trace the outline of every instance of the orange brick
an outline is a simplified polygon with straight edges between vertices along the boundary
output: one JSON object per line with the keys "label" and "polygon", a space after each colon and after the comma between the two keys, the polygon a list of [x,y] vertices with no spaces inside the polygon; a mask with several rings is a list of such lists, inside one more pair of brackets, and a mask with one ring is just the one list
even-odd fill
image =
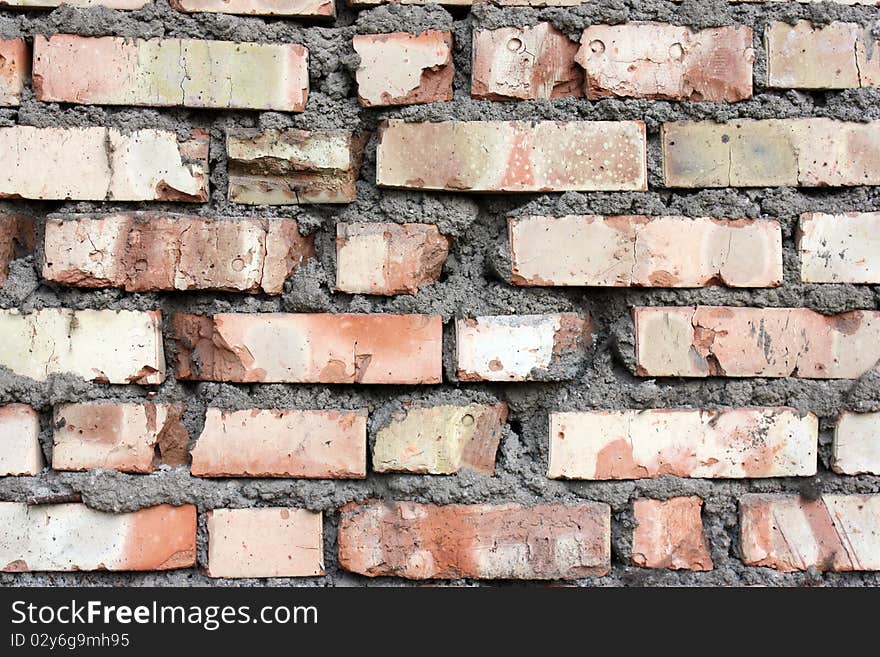
{"label": "orange brick", "polygon": [[472,54],[473,65],[471,93],[473,97],[497,100],[551,98],[582,95],[583,75],[575,60],[578,45],[549,23],[540,23],[533,27],[516,28],[508,27],[491,30],[475,30],[473,34]]}
{"label": "orange brick", "polygon": [[698,497],[676,497],[665,501],[641,498],[634,501],[634,513],[637,524],[633,536],[633,551],[632,560],[635,565],[647,568],[663,568],[677,570],[707,571],[714,567],[703,531],[701,512],[703,501]]}
{"label": "orange brick", "polygon": [[412,579],[449,579],[466,577],[484,579],[570,579],[608,574],[610,568],[610,508],[603,503],[586,503],[576,506],[550,505],[527,507],[512,505],[454,505],[438,506],[405,502],[384,503],[379,501],[369,501],[362,505],[351,503],[342,508],[338,537],[340,565],[347,570],[367,576],[394,576]]}
{"label": "orange brick", "polygon": [[25,85],[30,68],[29,49],[24,39],[0,40],[0,107],[19,106],[21,93]]}
{"label": "orange brick", "polygon": [[352,46],[361,59],[356,74],[359,102],[366,107],[417,104],[452,100],[453,94],[452,85],[454,73],[452,58],[452,36],[450,32],[430,30],[417,34],[401,33],[354,35]]}
{"label": "orange brick", "polygon": [[731,377],[795,377],[819,379],[857,378],[872,368],[880,358],[880,311],[854,311],[828,317],[804,308],[750,308],[699,306],[695,307],[638,307],[634,309],[637,369],[640,376]]}
{"label": "orange brick", "polygon": [[324,18],[335,17],[335,3],[331,0],[170,0],[171,6],[179,11],[190,13],[226,13],[226,14]]}
{"label": "orange brick", "polygon": [[113,514],[97,511],[78,503],[37,506],[11,502],[0,502],[0,525],[5,528],[0,534],[0,570],[8,572],[43,571],[137,571],[162,570],[193,567],[196,559],[196,507],[191,505],[178,506],[160,505],[128,513]]}
{"label": "orange brick", "polygon": [[330,411],[281,409],[228,411],[209,407],[203,430],[192,452],[192,475],[209,477],[286,477],[340,479],[366,477],[366,411]]}
{"label": "orange brick", "polygon": [[247,509],[216,509],[207,513],[208,543],[208,561],[207,574],[211,577],[237,578],[250,577],[302,577],[324,575],[323,557],[322,514],[300,509],[286,508],[251,508]]}
{"label": "orange brick", "polygon": [[267,314],[219,314],[212,317],[183,314],[175,314],[172,331],[178,347],[178,378],[214,381],[251,382],[403,384],[436,383],[441,382],[442,322],[439,316],[416,315],[298,314],[271,313]]}
{"label": "orange brick", "polygon": [[0,215],[0,288],[7,281],[10,263],[17,257],[19,251],[32,254],[35,244],[35,237],[34,222],[30,217],[11,215]]}

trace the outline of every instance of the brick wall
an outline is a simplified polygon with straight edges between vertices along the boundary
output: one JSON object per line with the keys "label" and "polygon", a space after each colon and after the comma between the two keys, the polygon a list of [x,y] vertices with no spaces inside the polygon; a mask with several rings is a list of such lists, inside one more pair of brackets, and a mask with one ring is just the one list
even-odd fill
{"label": "brick wall", "polygon": [[230,577],[255,585],[385,584],[427,579],[463,584],[494,580],[561,580],[581,585],[880,585],[880,38],[880,11],[870,3],[512,0],[497,3],[394,4],[365,0],[353,6],[321,0],[99,0],[72,4],[7,0],[0,16],[0,568],[0,584],[217,584]]}

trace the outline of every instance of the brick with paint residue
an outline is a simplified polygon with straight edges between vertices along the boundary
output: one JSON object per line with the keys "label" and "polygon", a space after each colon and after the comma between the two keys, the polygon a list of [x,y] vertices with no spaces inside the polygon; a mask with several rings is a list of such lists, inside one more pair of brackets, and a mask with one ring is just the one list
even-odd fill
{"label": "brick with paint residue", "polygon": [[393,576],[414,579],[571,579],[608,574],[610,568],[610,508],[603,503],[583,503],[574,507],[556,504],[528,507],[513,505],[450,505],[440,506],[403,502],[369,501],[363,504],[350,503],[341,509],[338,539],[340,567],[366,576]]}
{"label": "brick with paint residue", "polygon": [[647,568],[661,568],[677,570],[708,571],[714,567],[704,534],[701,513],[703,502],[699,497],[689,496],[661,500],[642,498],[636,499],[633,506],[636,525],[633,534],[632,561],[635,565]]}
{"label": "brick with paint residue", "polygon": [[241,509],[215,509],[207,512],[208,548],[207,576],[212,577],[234,578],[257,577],[301,577],[324,575],[323,550],[322,514],[302,509],[288,508],[245,508]]}
{"label": "brick with paint residue", "polygon": [[181,403],[160,404],[146,403],[71,403],[55,406],[53,421],[53,436],[52,469],[62,471],[79,471],[97,468],[104,468],[133,473],[149,473],[154,471],[157,463],[172,465],[187,464],[189,434],[182,421],[185,406]]}
{"label": "brick with paint residue", "polygon": [[652,478],[662,476],[709,478],[750,478],[815,475],[817,469],[818,419],[811,413],[802,416],[793,409],[758,407],[718,411],[663,409],[611,411],[557,412],[550,413],[550,449],[548,476],[555,479],[577,479],[600,480]]}
{"label": "brick with paint residue", "polygon": [[700,287],[717,284],[732,287],[771,287],[781,285],[783,277],[782,237],[780,224],[774,220],[722,219],[675,217],[569,215],[560,217],[532,216],[509,218],[508,225],[513,284],[528,286]]}
{"label": "brick with paint residue", "polygon": [[591,25],[584,30],[576,60],[586,71],[585,91],[588,98],[626,97],[718,102],[734,102],[750,98],[752,94],[752,70],[755,57],[752,45],[752,29],[745,26],[726,26],[695,31],[688,27],[658,23],[629,23],[621,25]]}
{"label": "brick with paint residue", "polygon": [[835,472],[848,475],[869,474],[880,475],[880,412],[862,413],[845,412],[838,418],[834,432],[832,459],[832,468]]}
{"label": "brick with paint residue", "polygon": [[322,18],[331,18],[336,16],[334,0],[170,0],[170,5],[179,11],[190,13],[218,13],[246,15]]}
{"label": "brick with paint residue", "polygon": [[273,294],[282,294],[285,280],[315,254],[313,237],[302,238],[295,220],[283,218],[210,218],[149,212],[79,215],[49,215],[45,227],[43,278],[59,284],[90,288],[119,287],[131,292],[166,290],[210,289]]}
{"label": "brick with paint residue", "polygon": [[589,316],[585,319],[574,313],[559,314],[494,316],[462,319],[456,320],[456,358],[457,376],[464,381],[557,381],[574,379],[584,364],[591,341],[591,327]]}
{"label": "brick with paint residue", "polygon": [[349,203],[355,200],[356,191],[355,183],[359,175],[365,145],[369,134],[341,130],[306,131],[298,130],[273,130],[229,129],[226,142],[229,178],[229,201],[242,204],[273,205],[319,203]]}
{"label": "brick with paint residue", "polygon": [[472,97],[496,100],[577,97],[582,95],[583,73],[574,61],[579,46],[550,23],[540,23],[534,26],[518,28],[506,27],[493,30],[474,30],[472,48],[473,66],[471,93]]}
{"label": "brick with paint residue", "polygon": [[192,380],[245,382],[404,384],[441,383],[442,323],[440,316],[412,315],[243,313],[208,316],[176,314],[173,320],[172,333],[178,349],[178,378]]}
{"label": "brick with paint residue", "polygon": [[28,46],[24,39],[0,39],[0,107],[14,107],[20,104],[22,90],[25,86],[30,68],[30,59]]}
{"label": "brick with paint residue", "polygon": [[7,572],[46,571],[146,571],[190,568],[196,563],[196,507],[191,505],[178,506],[162,505],[141,509],[135,512],[114,514],[97,511],[78,503],[35,506],[11,502],[0,502],[0,570]]}
{"label": "brick with paint residue", "polygon": [[735,120],[726,123],[702,122],[664,123],[661,133],[664,178],[666,187],[694,188],[707,187],[835,187],[880,185],[880,122],[855,123],[823,118],[797,118],[799,119]]}
{"label": "brick with paint residue", "polygon": [[783,494],[746,494],[740,500],[740,548],[743,561],[749,566],[764,566],[787,572],[815,569],[822,571],[880,571],[880,495],[822,495],[815,499]]}
{"label": "brick with paint residue", "polygon": [[403,411],[395,413],[388,425],[377,431],[373,455],[373,471],[378,472],[405,472],[425,474],[452,474],[464,469],[492,475],[494,471],[496,454],[508,413],[507,403],[494,404],[440,405],[425,407],[405,407]]}
{"label": "brick with paint residue", "polygon": [[0,158],[4,163],[0,176],[0,198],[17,198],[43,200],[160,201],[205,202],[208,197],[208,133],[194,129],[185,139],[173,132],[153,129],[143,129],[125,133],[113,128],[96,127],[58,128],[41,128],[20,126],[0,127]]}
{"label": "brick with paint residue", "polygon": [[358,479],[366,477],[366,411],[301,410],[285,409],[227,411],[216,408],[208,408],[204,428],[192,452],[192,475],[206,477],[286,477],[295,478]]}
{"label": "brick with paint residue", "polygon": [[636,307],[633,311],[635,324],[637,372],[639,376],[730,377],[796,377],[818,379],[837,379],[858,378],[875,366],[880,358],[880,311],[854,311],[827,316],[805,308],[759,308],[692,306],[688,307]]}
{"label": "brick with paint residue", "polygon": [[801,263],[801,281],[811,283],[880,283],[880,212],[863,213],[839,214],[807,213],[801,215],[798,230],[798,247]]}
{"label": "brick with paint residue", "polygon": [[31,217],[16,215],[0,215],[0,286],[4,285],[8,277],[10,264],[20,253],[24,255],[32,253],[35,245],[35,222]]}
{"label": "brick with paint residue", "polygon": [[165,379],[165,362],[161,331],[161,313],[157,311],[76,310],[60,308],[52,308],[26,313],[15,310],[0,310],[0,365],[9,368],[13,373],[43,382],[52,374],[70,374],[89,381],[120,384],[159,384]]}
{"label": "brick with paint residue", "polygon": [[808,21],[799,21],[793,25],[782,22],[771,23],[766,30],[764,37],[768,61],[768,87],[781,88],[818,89],[839,89],[880,86],[880,41],[873,35],[871,26],[864,27],[856,23],[832,22],[826,25],[815,25]]}
{"label": "brick with paint residue", "polygon": [[356,74],[359,103],[366,107],[388,106],[417,104],[452,100],[453,94],[452,86],[454,71],[452,56],[452,36],[450,32],[431,30],[416,34],[401,32],[385,34],[373,34],[357,35],[353,36],[353,48],[361,59]]}
{"label": "brick with paint residue", "polygon": [[0,476],[9,476],[40,475],[44,465],[42,450],[39,439],[40,429],[39,415],[31,406],[17,403],[0,406]]}
{"label": "brick with paint residue", "polygon": [[624,190],[645,191],[647,186],[645,123],[640,121],[475,121],[422,123],[391,119],[380,124],[377,154],[377,184],[381,187],[425,189],[472,192],[620,191]]}
{"label": "brick with paint residue", "polygon": [[308,92],[308,51],[299,44],[269,44],[183,39],[132,39],[113,37],[87,37],[63,34],[48,37],[36,35],[34,45],[33,74],[35,96],[39,101],[105,105],[172,106],[203,108],[252,109],[298,112],[304,111]]}
{"label": "brick with paint residue", "polygon": [[348,293],[381,295],[416,294],[421,287],[435,283],[439,277],[449,252],[450,240],[441,234],[436,226],[423,224],[369,223],[338,223],[336,244],[337,254],[336,289]]}

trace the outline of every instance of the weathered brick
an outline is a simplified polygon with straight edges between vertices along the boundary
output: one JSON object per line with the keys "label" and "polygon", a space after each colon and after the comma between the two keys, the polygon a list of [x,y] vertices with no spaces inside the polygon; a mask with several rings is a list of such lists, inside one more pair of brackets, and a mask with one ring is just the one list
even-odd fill
{"label": "weathered brick", "polygon": [[99,468],[115,469],[123,472],[144,473],[153,472],[157,463],[173,465],[186,464],[187,458],[189,435],[182,422],[184,407],[182,403],[165,404],[141,403],[73,403],[56,406],[53,419],[54,439],[51,467],[56,470],[78,471]]}
{"label": "weathered brick", "polygon": [[645,123],[641,121],[490,121],[414,123],[393,119],[380,124],[377,154],[377,185],[391,187],[476,192],[517,192],[647,190]]}
{"label": "weathered brick", "polygon": [[383,34],[354,35],[352,46],[361,59],[356,74],[359,103],[366,107],[403,105],[452,100],[453,94],[452,86],[454,73],[452,58],[452,36],[450,32],[431,30],[416,35],[402,32]]}
{"label": "weathered brick", "polygon": [[458,379],[466,381],[556,381],[573,379],[584,362],[591,342],[591,326],[589,318],[585,319],[574,313],[559,314],[492,316],[456,320],[456,363]]}
{"label": "weathered brick", "polygon": [[441,234],[435,225],[422,224],[368,223],[337,223],[337,254],[336,289],[348,293],[381,295],[416,294],[419,288],[437,281],[449,252],[450,240]]}
{"label": "weathered brick", "polygon": [[786,572],[805,570],[812,568],[823,571],[869,571],[880,570],[880,495],[822,495],[815,500],[792,495],[748,494],[740,500],[741,540],[740,547],[743,561],[748,565],[769,567]]}
{"label": "weathered brick", "polygon": [[264,130],[236,129],[227,131],[227,148],[229,179],[229,201],[242,204],[275,205],[312,203],[349,203],[355,200],[355,182],[359,175],[363,152],[368,135],[342,130],[309,131],[291,130]]}
{"label": "weathered brick", "polygon": [[870,27],[866,28],[855,23],[835,22],[822,26],[814,25],[808,21],[800,21],[793,25],[781,22],[771,23],[765,32],[765,44],[768,60],[768,86],[782,88],[837,89],[880,86],[880,60],[875,53],[880,43],[872,34]]}
{"label": "weathered brick", "polygon": [[751,308],[699,306],[695,307],[638,307],[634,309],[637,369],[640,376],[731,377],[795,377],[821,379],[857,378],[872,368],[880,359],[880,311],[855,311],[828,316],[803,308]]}
{"label": "weathered brick", "polygon": [[490,475],[494,473],[496,453],[508,412],[507,403],[494,404],[442,405],[427,407],[406,406],[402,411],[395,413],[388,425],[377,431],[373,454],[373,470],[377,472],[405,472],[425,474],[453,474],[465,469]]}
{"label": "weathered brick", "polygon": [[510,99],[531,99],[582,96],[583,73],[575,63],[575,55],[579,46],[551,24],[545,22],[520,28],[508,27],[491,30],[475,30],[473,34],[472,53],[472,80],[471,93],[473,97],[497,100]]}
{"label": "weathered brick", "polygon": [[707,571],[714,567],[704,534],[701,514],[702,498],[692,497],[675,497],[665,501],[645,498],[636,499],[634,503],[634,515],[637,524],[633,533],[632,561],[635,565],[647,568],[663,568],[677,570]]}
{"label": "weathered brick", "polygon": [[62,4],[74,7],[106,7],[111,9],[126,10],[134,10],[139,9],[150,3],[152,0],[2,0],[2,4],[10,7],[32,9],[48,9],[61,6]]}
{"label": "weathered brick", "polygon": [[857,123],[821,118],[736,120],[727,123],[699,122],[664,123],[662,128],[663,164],[666,187],[764,187],[797,186],[808,187],[880,185],[880,122]]}
{"label": "weathered brick", "polygon": [[866,474],[880,474],[880,413],[858,413],[844,412],[838,419],[834,433],[832,463],[832,467],[835,472],[851,475]]}
{"label": "weathered brick", "polygon": [[301,237],[294,219],[230,218],[210,218],[149,212],[76,215],[49,215],[45,227],[43,278],[59,284],[91,288],[118,287],[133,291],[210,289],[273,294],[282,294],[285,280],[315,254],[313,238]]}
{"label": "weathered brick", "polygon": [[27,79],[30,66],[29,49],[24,39],[12,39],[4,40],[0,39],[0,107],[19,106],[21,94]]}
{"label": "weathered brick", "polygon": [[324,575],[323,552],[322,514],[296,508],[247,508],[243,509],[215,509],[207,513],[208,543],[208,576],[230,578],[259,577],[301,577]]}
{"label": "weathered brick", "polygon": [[44,462],[41,446],[39,440],[40,427],[38,414],[34,409],[24,404],[14,403],[0,406],[0,476],[37,475],[43,470]]}
{"label": "weathered brick", "polygon": [[448,579],[465,577],[484,579],[569,579],[607,574],[610,569],[610,508],[603,503],[586,503],[576,506],[550,505],[527,507],[512,505],[452,505],[440,506],[402,502],[369,501],[362,505],[351,503],[342,508],[338,536],[340,567],[367,576],[395,576],[413,579]]}
{"label": "weathered brick", "polygon": [[8,276],[10,263],[16,258],[19,253],[32,253],[35,245],[35,238],[34,221],[29,217],[13,215],[0,215],[0,288],[4,285]]}
{"label": "weathered brick", "polygon": [[609,286],[696,287],[718,284],[730,287],[768,287],[781,285],[783,278],[782,238],[780,224],[773,220],[738,220],[674,217],[569,215],[561,217],[533,216],[509,218],[508,222],[513,284],[529,286]]}
{"label": "weathered brick", "polygon": [[290,17],[303,17],[326,18],[335,17],[335,3],[331,0],[170,0],[171,6],[179,11],[190,13],[222,13],[244,15],[260,15]]}
{"label": "weathered brick", "polygon": [[659,409],[614,411],[558,412],[550,413],[550,451],[548,477],[556,479],[582,479],[597,480],[650,478],[669,475],[678,477],[721,478],[812,476],[817,472],[818,420],[813,414],[800,415],[790,408],[741,408],[719,411]]}
{"label": "weathered brick", "polygon": [[16,374],[43,382],[52,374],[66,373],[92,381],[120,384],[159,384],[165,379],[165,364],[161,332],[161,313],[157,311],[76,310],[60,308],[51,308],[24,314],[17,310],[0,310],[0,364]]}
{"label": "weathered brick", "polygon": [[801,262],[801,281],[813,283],[880,283],[880,212],[866,213],[848,213],[840,214],[806,213],[801,215],[798,234],[798,245]]}
{"label": "weathered brick", "polygon": [[281,409],[228,411],[209,407],[203,430],[192,452],[192,475],[208,477],[275,477],[345,479],[366,477],[366,411],[330,411]]}
{"label": "weathered brick", "polygon": [[196,557],[196,508],[191,505],[178,506],[163,505],[146,508],[134,512],[116,514],[100,512],[78,503],[37,506],[11,502],[0,502],[0,523],[4,528],[0,535],[0,570],[8,572],[43,571],[138,571],[161,570],[193,567]]}
{"label": "weathered brick", "polygon": [[87,104],[253,109],[299,112],[304,111],[308,90],[308,51],[299,44],[267,44],[181,39],[136,39],[66,35],[47,37],[37,35],[34,42],[33,81],[35,95],[39,101]]}
{"label": "weathered brick", "polygon": [[588,98],[596,99],[610,96],[720,102],[734,102],[752,97],[752,69],[755,57],[752,45],[752,29],[744,26],[727,26],[694,31],[688,27],[659,23],[630,23],[621,25],[591,25],[584,30],[576,60],[586,71],[585,91]]}
{"label": "weathered brick", "polygon": [[215,381],[248,382],[404,384],[441,383],[442,323],[440,317],[423,315],[305,314],[268,313],[264,314],[219,314],[212,316],[176,314],[173,321],[173,334],[178,350],[178,378]]}
{"label": "weathered brick", "polygon": [[113,128],[94,127],[78,128],[38,128],[27,126],[0,127],[0,158],[4,163],[0,176],[0,198],[17,198],[50,200],[167,201],[204,202],[208,196],[208,133],[195,129],[187,139],[182,139],[174,132],[146,129],[125,133]]}
{"label": "weathered brick", "polygon": [[[482,3],[486,0],[438,0],[404,0],[349,0],[349,4],[354,7],[366,7],[392,3],[420,5],[441,4],[445,6],[469,6]],[[493,4],[503,6],[559,7],[576,6],[593,0],[493,0]]]}

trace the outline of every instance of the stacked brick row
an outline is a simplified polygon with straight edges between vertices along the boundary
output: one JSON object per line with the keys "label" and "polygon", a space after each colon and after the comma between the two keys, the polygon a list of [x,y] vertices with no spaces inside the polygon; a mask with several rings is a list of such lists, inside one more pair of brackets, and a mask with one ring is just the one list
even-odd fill
{"label": "stacked brick row", "polygon": [[[32,267],[34,296],[0,296],[0,501],[0,568],[6,572],[200,570],[211,578],[386,576],[419,579],[624,580],[638,570],[737,571],[738,581],[775,581],[776,572],[880,572],[880,400],[872,383],[880,358],[880,229],[880,120],[821,112],[755,111],[768,98],[853,93],[854,105],[880,85],[880,44],[872,31],[876,8],[846,8],[841,20],[812,23],[800,7],[778,20],[700,28],[657,21],[593,22],[574,35],[548,20],[484,28],[440,11],[351,8],[313,0],[174,0],[166,13],[220,13],[306,19],[304,31],[330,30],[352,56],[348,91],[329,104],[359,117],[346,127],[316,118],[330,92],[315,44],[38,33],[0,40],[0,146],[0,263],[4,279]],[[374,32],[326,25],[383,11],[401,26],[410,17],[446,17],[447,28]],[[30,112],[47,107],[61,117],[82,111],[143,112],[137,126],[29,122]],[[495,244],[487,257],[472,235],[442,217],[465,204]],[[478,297],[442,298],[450,271],[468,279]],[[434,199],[393,219],[382,200]],[[825,286],[847,298],[830,308],[809,296]],[[106,1],[110,9],[137,12],[144,0]],[[698,117],[706,107],[729,109],[724,121]],[[494,8],[474,7],[471,13],[491,25]],[[749,212],[732,216],[733,199],[749,199]],[[542,0],[501,5],[580,5]],[[845,403],[814,403],[823,392]]]}

